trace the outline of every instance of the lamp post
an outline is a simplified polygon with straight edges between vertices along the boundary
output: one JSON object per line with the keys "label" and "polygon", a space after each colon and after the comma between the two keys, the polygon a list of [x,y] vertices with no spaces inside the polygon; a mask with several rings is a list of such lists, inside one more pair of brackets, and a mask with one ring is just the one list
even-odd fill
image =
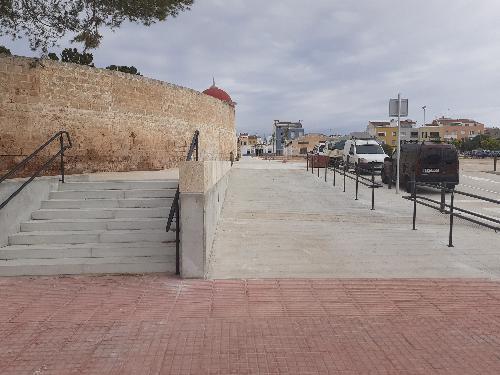
{"label": "lamp post", "polygon": [[402,94],[398,93],[398,127],[397,148],[397,164],[396,185],[396,194],[399,194],[400,176],[400,160],[401,138],[401,130],[400,126],[401,110],[401,95]]}
{"label": "lamp post", "polygon": [[426,105],[422,106],[423,112],[423,126],[427,125],[426,124],[426,106],[424,106]]}

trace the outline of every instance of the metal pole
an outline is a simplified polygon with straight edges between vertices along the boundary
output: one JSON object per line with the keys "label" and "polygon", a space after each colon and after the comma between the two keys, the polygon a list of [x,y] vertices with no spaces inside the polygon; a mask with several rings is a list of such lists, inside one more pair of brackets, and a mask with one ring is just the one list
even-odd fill
{"label": "metal pole", "polygon": [[319,155],[317,155],[317,176],[320,177],[320,164]]}
{"label": "metal pole", "polygon": [[416,196],[416,179],[415,172],[413,172],[412,175],[412,184],[413,190],[412,188],[413,206],[413,230],[416,230],[416,209],[417,205]]}
{"label": "metal pole", "polygon": [[358,196],[359,182],[359,164],[355,167],[356,171],[356,179],[355,196],[355,200],[358,200]]}
{"label": "metal pole", "polygon": [[496,155],[494,158],[494,172],[498,171],[497,170],[497,161],[498,157]]}
{"label": "metal pole", "polygon": [[196,137],[196,161],[200,160],[199,159],[199,134],[197,134]]}
{"label": "metal pole", "polygon": [[440,209],[441,213],[444,213],[445,211],[445,187],[443,183],[441,183],[441,196]]}
{"label": "metal pole", "polygon": [[311,155],[311,171],[313,175],[314,173],[314,155]]}
{"label": "metal pole", "polygon": [[309,154],[306,154],[306,171],[310,170],[309,169]]}
{"label": "metal pole", "polygon": [[346,190],[346,164],[344,164],[343,169],[344,174],[343,183],[343,192],[347,191]]}
{"label": "metal pole", "polygon": [[[388,182],[388,189],[392,189],[392,185],[393,171],[393,161],[391,161],[390,166],[390,176]],[[385,173],[385,168],[384,171]]]}
{"label": "metal pole", "polygon": [[450,222],[449,239],[449,243],[448,247],[454,247],[453,244],[453,221],[454,213],[453,215],[454,201],[454,190],[451,190],[450,205]]}
{"label": "metal pole", "polygon": [[374,168],[374,164],[375,163],[371,162],[371,166],[372,180],[371,178],[372,186],[372,205],[371,210],[374,210],[374,205],[375,195],[374,191],[375,187],[375,179]]}
{"label": "metal pole", "polygon": [[336,165],[337,163],[334,159],[333,172],[334,172],[333,175],[333,186],[336,186]]}
{"label": "metal pole", "polygon": [[64,161],[64,143],[63,134],[61,134],[59,139],[60,141],[60,160],[61,178],[61,182],[64,183],[65,183],[65,170]]}
{"label": "metal pole", "polygon": [[396,194],[399,194],[400,174],[400,159],[401,131],[400,127],[401,107],[401,95],[402,94],[398,93],[398,127],[397,148],[397,166],[396,187]]}
{"label": "metal pole", "polygon": [[180,275],[180,215],[179,202],[177,199],[176,206],[176,275]]}

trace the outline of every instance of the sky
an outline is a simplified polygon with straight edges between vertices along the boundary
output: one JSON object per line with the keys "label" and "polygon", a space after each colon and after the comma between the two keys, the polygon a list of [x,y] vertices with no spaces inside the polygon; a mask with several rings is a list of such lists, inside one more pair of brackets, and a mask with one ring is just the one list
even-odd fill
{"label": "sky", "polygon": [[[236,104],[237,131],[270,135],[274,119],[289,121],[302,121],[306,132],[341,133],[364,130],[369,120],[388,120],[388,99],[397,97],[398,91],[409,100],[409,117],[421,125],[423,121],[423,106],[427,106],[426,122],[441,116],[471,118],[491,126],[500,126],[500,1],[496,0],[341,0],[273,0],[196,0],[190,12],[150,27],[128,24],[113,32],[104,29],[104,39],[99,49],[93,51],[96,67],[111,65],[135,65],[143,75],[202,91],[210,86],[214,76],[217,86],[228,92]],[[0,37],[0,42],[17,55],[39,56],[38,52],[31,52],[25,39],[14,41]],[[57,51],[70,45],[63,42]]]}

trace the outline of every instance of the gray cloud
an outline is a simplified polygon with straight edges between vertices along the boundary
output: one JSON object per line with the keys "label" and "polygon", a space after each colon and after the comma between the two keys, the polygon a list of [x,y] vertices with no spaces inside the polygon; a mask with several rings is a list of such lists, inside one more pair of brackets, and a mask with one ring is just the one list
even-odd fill
{"label": "gray cloud", "polygon": [[[238,131],[270,132],[273,119],[290,120],[303,120],[307,131],[347,131],[364,129],[368,120],[387,118],[388,99],[401,91],[410,101],[410,117],[422,121],[422,104],[428,107],[428,119],[443,115],[472,117],[489,125],[498,125],[500,105],[497,94],[500,83],[500,71],[497,67],[500,60],[500,25],[497,21],[500,5],[496,0],[443,0],[423,1],[370,0],[350,1],[319,0],[312,2],[297,0],[278,1],[252,0],[198,0],[191,11],[169,21],[147,28],[135,25],[127,25],[114,33],[106,31],[103,45],[94,54],[97,65],[119,64],[136,65],[144,75],[200,90],[209,87],[213,74],[219,87],[226,89],[237,103]],[[16,54],[30,54],[23,41],[3,41]]]}

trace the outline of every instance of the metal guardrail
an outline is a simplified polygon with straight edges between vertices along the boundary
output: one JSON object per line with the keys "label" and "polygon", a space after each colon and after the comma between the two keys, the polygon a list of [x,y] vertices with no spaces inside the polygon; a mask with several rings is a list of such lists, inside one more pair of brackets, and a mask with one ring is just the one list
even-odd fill
{"label": "metal guardrail", "polygon": [[[176,235],[176,275],[180,275],[180,219],[179,200],[180,192],[178,187],[175,194],[170,210],[167,222],[166,230],[167,232],[171,231],[171,227],[173,222],[174,216],[176,220],[176,229],[175,227]],[[196,130],[193,135],[189,149],[187,154],[186,161],[189,161],[193,159],[193,154],[195,151],[195,160],[198,161],[199,159],[199,132],[200,131]]]}
{"label": "metal guardrail", "polygon": [[[318,177],[320,177],[320,168],[324,168],[324,181],[327,182],[327,176],[328,170],[333,171],[333,186],[336,186],[336,178],[339,173],[343,178],[343,192],[346,192],[346,178],[350,179],[355,181],[355,200],[358,200],[359,190],[359,185],[365,186],[371,189],[371,210],[375,210],[375,189],[382,187],[383,185],[375,181],[375,173],[374,164],[370,162],[370,169],[360,167],[359,165],[355,166],[354,173],[351,172],[348,165],[342,161],[334,160],[326,162],[326,167],[319,167],[319,162],[316,168]],[[306,170],[311,169],[312,174],[314,174],[314,154],[310,157],[308,153],[306,160]],[[371,176],[369,178],[362,175],[362,172]]]}
{"label": "metal guardrail", "polygon": [[[462,219],[493,230],[496,232],[500,230],[500,220],[496,218],[484,215],[480,213],[455,206],[455,195],[460,195],[499,205],[500,205],[500,200],[490,198],[449,188],[445,185],[439,186],[421,182],[416,182],[414,173],[411,180],[412,187],[412,194],[401,198],[408,200],[413,201],[413,230],[416,230],[416,209],[418,204],[440,211],[441,213],[449,215],[449,240],[448,247],[453,247],[453,233],[454,217]],[[417,195],[417,187],[428,187],[440,190],[441,194],[440,201],[421,195]],[[450,192],[450,203],[445,203],[445,194]]]}
{"label": "metal guardrail", "polygon": [[[16,190],[6,199],[0,204],[0,209],[4,208],[11,200],[15,197],[29,184],[45,170],[60,156],[60,164],[61,182],[65,183],[65,175],[64,152],[73,146],[68,131],[60,131],[55,134],[48,140],[31,154],[18,164],[6,174],[0,178],[0,183],[4,182],[4,181],[13,177],[41,152],[54,142],[59,139],[59,151],[49,159],[40,167]],[[65,136],[67,140],[67,144],[65,144],[64,140]]]}

